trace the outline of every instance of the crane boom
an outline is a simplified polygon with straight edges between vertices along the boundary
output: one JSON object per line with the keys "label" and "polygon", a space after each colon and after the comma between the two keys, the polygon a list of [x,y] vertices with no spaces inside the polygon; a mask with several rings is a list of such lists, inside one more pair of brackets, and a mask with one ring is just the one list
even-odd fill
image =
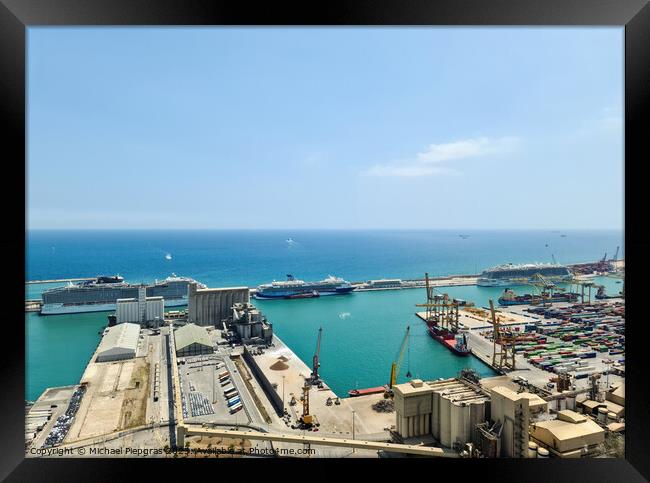
{"label": "crane boom", "polygon": [[402,341],[398,355],[396,359],[391,366],[391,372],[389,386],[390,390],[397,382],[397,378],[399,374],[401,367],[406,347],[407,347],[408,339],[410,331],[410,326],[407,326],[405,335]]}
{"label": "crane boom", "polygon": [[321,343],[322,327],[320,327],[318,334],[316,350],[313,359],[312,380],[316,383],[318,383],[319,379],[318,369],[320,364],[319,360],[319,356]]}

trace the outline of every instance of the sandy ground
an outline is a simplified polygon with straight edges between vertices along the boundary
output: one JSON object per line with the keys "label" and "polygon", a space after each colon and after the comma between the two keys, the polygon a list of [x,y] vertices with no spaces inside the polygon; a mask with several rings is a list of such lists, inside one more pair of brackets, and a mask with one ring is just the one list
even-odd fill
{"label": "sandy ground", "polygon": [[[355,419],[354,424],[355,436],[371,435],[377,438],[377,433],[385,433],[386,429],[395,424],[395,413],[378,413],[371,408],[372,404],[384,398],[382,394],[354,398],[340,397],[340,405],[333,404],[329,406],[326,403],[328,398],[335,399],[342,395],[336,395],[327,385],[325,380],[324,388],[311,387],[309,394],[310,412],[320,424],[319,431],[334,436],[352,436],[352,430],[353,410]],[[303,408],[301,400],[304,381],[311,373],[311,369],[277,338],[274,338],[275,346],[265,350],[263,354],[254,356],[256,361],[271,383],[277,384],[277,391],[281,398],[284,392],[285,406],[296,421],[301,416]],[[295,397],[296,405],[290,405],[291,397]]]}

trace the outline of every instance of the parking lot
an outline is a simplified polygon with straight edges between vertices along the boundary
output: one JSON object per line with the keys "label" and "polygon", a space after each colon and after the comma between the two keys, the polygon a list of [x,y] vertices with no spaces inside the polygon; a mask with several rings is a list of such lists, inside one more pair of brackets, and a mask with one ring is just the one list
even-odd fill
{"label": "parking lot", "polygon": [[87,388],[83,385],[76,388],[73,393],[65,413],[57,417],[57,418],[52,428],[46,438],[42,446],[43,448],[47,448],[59,445],[65,438],[73,422],[86,389]]}
{"label": "parking lot", "polygon": [[[247,413],[243,407],[243,401],[240,401],[241,382],[237,380],[221,354],[206,355],[178,358],[181,387],[181,400],[184,419],[190,423],[197,423],[246,424],[250,422]],[[239,401],[243,409],[231,414],[231,409],[236,406]],[[230,408],[227,396],[227,392],[230,398]]]}

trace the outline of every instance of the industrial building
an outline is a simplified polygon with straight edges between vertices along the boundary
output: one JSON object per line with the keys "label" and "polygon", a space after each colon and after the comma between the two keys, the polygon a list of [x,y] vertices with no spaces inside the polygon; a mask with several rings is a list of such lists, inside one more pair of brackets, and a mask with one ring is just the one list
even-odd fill
{"label": "industrial building", "polygon": [[241,342],[245,344],[264,344],[268,345],[272,342],[273,332],[272,324],[269,323],[259,310],[249,303],[236,303],[232,308],[232,318],[230,324],[230,328]]}
{"label": "industrial building", "polygon": [[113,326],[107,329],[98,347],[97,352],[96,362],[105,362],[135,358],[140,332],[140,325],[131,323],[124,323]]}
{"label": "industrial building", "polygon": [[501,425],[500,454],[497,456],[516,458],[528,456],[528,446],[529,440],[528,429],[530,421],[529,398],[522,393],[518,393],[503,386],[498,386],[491,389],[491,420]]}
{"label": "industrial building", "polygon": [[225,322],[231,318],[233,305],[239,303],[246,304],[250,301],[249,289],[245,287],[215,288],[199,289],[197,283],[190,283],[188,287],[188,322],[201,326],[215,326],[221,328]]}
{"label": "industrial building", "polygon": [[605,432],[596,422],[585,416],[570,410],[562,410],[557,413],[557,419],[537,422],[530,425],[530,437],[537,443],[543,446],[556,456],[566,458],[585,456],[600,444],[604,442]]}
{"label": "industrial building", "polygon": [[158,327],[163,324],[164,316],[164,300],[162,296],[150,297],[146,297],[146,286],[142,285],[138,291],[138,298],[131,298],[117,299],[116,304],[116,320],[117,324],[128,323],[137,323],[143,326],[154,327]]}
{"label": "industrial building", "polygon": [[416,379],[408,383],[394,386],[396,417],[396,432],[402,439],[430,435],[446,447],[460,447],[468,443],[477,441],[476,425],[484,422],[489,415],[487,404],[490,399],[488,394],[472,383],[464,379],[450,379],[425,383]]}
{"label": "industrial building", "polygon": [[176,351],[177,357],[184,357],[205,354],[210,354],[214,352],[213,344],[206,328],[198,326],[194,324],[187,324],[175,330],[174,334]]}

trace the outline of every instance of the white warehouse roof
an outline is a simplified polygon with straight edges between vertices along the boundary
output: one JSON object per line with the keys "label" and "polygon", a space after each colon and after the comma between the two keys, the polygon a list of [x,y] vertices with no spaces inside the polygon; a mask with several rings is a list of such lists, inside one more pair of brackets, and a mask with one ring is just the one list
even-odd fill
{"label": "white warehouse roof", "polygon": [[131,323],[122,323],[109,328],[107,332],[102,339],[97,350],[97,359],[100,363],[103,360],[110,360],[119,355],[134,357],[137,348],[140,331],[140,325]]}

